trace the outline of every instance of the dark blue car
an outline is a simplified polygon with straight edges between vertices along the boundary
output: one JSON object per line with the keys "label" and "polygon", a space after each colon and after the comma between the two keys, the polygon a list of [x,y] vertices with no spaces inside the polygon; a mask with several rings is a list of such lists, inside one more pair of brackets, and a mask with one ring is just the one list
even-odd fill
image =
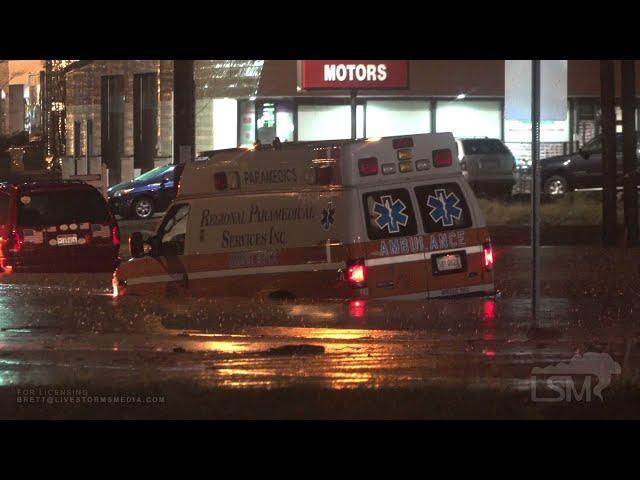
{"label": "dark blue car", "polygon": [[108,189],[109,206],[113,214],[119,215],[124,218],[148,219],[156,212],[164,212],[175,198],[180,174],[184,165],[167,165],[153,169],[128,182],[124,182],[113,186]]}

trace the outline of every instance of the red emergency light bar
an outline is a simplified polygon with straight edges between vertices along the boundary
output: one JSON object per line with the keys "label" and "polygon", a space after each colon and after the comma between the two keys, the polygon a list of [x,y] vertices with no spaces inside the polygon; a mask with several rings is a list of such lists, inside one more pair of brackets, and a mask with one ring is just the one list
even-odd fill
{"label": "red emergency light bar", "polygon": [[403,138],[397,138],[392,140],[392,145],[394,149],[410,148],[414,147],[413,138],[409,137],[405,137]]}

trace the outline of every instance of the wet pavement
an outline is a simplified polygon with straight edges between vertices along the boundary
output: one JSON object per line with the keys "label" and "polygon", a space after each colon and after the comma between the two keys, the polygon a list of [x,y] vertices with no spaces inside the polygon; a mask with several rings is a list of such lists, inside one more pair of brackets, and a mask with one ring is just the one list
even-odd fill
{"label": "wet pavement", "polygon": [[[554,247],[542,248],[543,298],[537,323],[531,322],[528,277],[530,250],[522,247],[496,248],[496,279],[501,294],[497,299],[475,298],[413,302],[307,302],[281,303],[226,299],[112,298],[109,274],[78,274],[13,275],[0,277],[0,418],[491,418],[640,417],[638,388],[640,384],[639,253],[613,249]],[[607,354],[621,366],[599,398],[568,402],[533,401],[532,385],[543,386],[532,377],[532,369],[570,361],[575,354]]]}

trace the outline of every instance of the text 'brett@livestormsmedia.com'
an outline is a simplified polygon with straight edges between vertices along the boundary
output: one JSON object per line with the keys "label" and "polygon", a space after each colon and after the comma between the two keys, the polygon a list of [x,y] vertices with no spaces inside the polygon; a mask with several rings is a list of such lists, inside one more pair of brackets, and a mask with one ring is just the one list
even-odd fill
{"label": "text 'brett@livestormsmedia.com'", "polygon": [[87,389],[67,388],[36,387],[36,388],[17,389],[17,395],[16,400],[19,405],[29,406],[36,405],[108,405],[112,406],[119,405],[128,407],[131,406],[161,406],[165,405],[166,400],[163,395],[132,393],[104,394],[98,394],[91,392]]}

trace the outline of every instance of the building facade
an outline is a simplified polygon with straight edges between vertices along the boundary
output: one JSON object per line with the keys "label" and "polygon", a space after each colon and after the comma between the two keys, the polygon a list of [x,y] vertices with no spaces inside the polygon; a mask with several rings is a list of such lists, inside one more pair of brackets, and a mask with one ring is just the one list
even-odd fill
{"label": "building facade", "polygon": [[66,154],[62,161],[62,176],[93,174],[100,172],[102,162],[109,168],[111,184],[130,179],[138,172],[150,170],[158,164],[170,163],[172,159],[172,104],[173,74],[172,61],[148,60],[117,60],[113,61],[93,61],[79,68],[75,68],[66,74],[66,100],[65,104]]}
{"label": "building facade", "polygon": [[[101,163],[105,163],[109,169],[110,184],[126,181],[157,166],[172,163],[173,156],[173,60],[119,60],[115,61],[95,61],[66,73],[66,154],[62,166],[63,176],[91,174],[100,172]],[[236,98],[243,98],[255,93],[263,61],[208,60],[195,62],[196,93],[196,141],[198,150],[232,146],[228,140],[230,127],[235,129],[237,115]],[[233,105],[233,122],[227,122],[230,105]]]}
{"label": "building facade", "polygon": [[[173,62],[165,60],[96,61],[67,73],[66,150],[63,171],[66,175],[98,172],[102,161],[110,168],[110,183],[129,180],[139,173],[172,161]],[[298,87],[298,69],[296,60],[204,60],[195,62],[196,106],[196,150],[200,151],[252,145],[258,139],[264,144],[271,143],[276,136],[283,142],[351,138],[350,91],[300,91]],[[503,139],[518,158],[526,161],[530,156],[530,140],[527,128],[504,118],[505,64],[502,60],[418,60],[409,62],[409,85],[407,89],[384,91],[369,90],[357,92],[356,129],[357,138],[448,131],[457,136],[485,136]],[[543,123],[541,155],[548,156],[573,151],[600,131],[599,94],[599,61],[577,60],[568,62],[568,116],[562,121]],[[616,114],[621,122],[619,107]]]}
{"label": "building facade", "polygon": [[44,76],[45,60],[0,60],[0,135],[13,135],[23,132],[27,132],[31,140],[40,139],[43,133],[43,90],[42,85]]}

